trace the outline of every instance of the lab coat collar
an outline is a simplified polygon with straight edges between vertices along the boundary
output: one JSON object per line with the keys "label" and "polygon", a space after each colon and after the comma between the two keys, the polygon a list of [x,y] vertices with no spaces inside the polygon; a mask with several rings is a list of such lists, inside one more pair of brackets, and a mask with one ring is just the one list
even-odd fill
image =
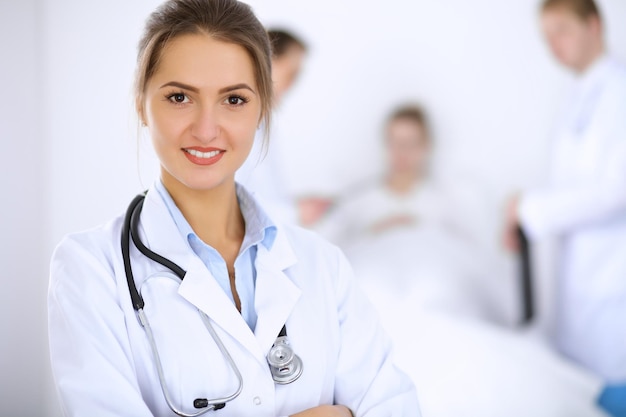
{"label": "lab coat collar", "polygon": [[171,260],[187,271],[178,291],[180,295],[206,314],[218,326],[229,334],[257,358],[261,363],[265,363],[265,356],[300,297],[300,290],[283,271],[298,261],[283,230],[279,229],[271,249],[259,244],[256,260],[257,276],[255,294],[255,307],[259,317],[254,334],[250,329],[232,302],[224,292],[210,272],[189,246],[180,233],[165,204],[153,185],[146,195],[140,221],[140,233],[145,244],[155,252]]}

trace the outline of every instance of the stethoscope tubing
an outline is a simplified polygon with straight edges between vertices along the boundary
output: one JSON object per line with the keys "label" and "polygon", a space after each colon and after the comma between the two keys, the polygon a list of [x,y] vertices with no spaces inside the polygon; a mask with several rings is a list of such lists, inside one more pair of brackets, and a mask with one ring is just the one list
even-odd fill
{"label": "stethoscope tubing", "polygon": [[148,320],[142,308],[138,312],[139,319],[146,332],[155,362],[156,367],[163,395],[169,408],[177,415],[183,417],[196,417],[216,408],[218,404],[223,406],[226,403],[220,399],[209,401],[209,407],[196,413],[187,413],[177,408],[174,404],[170,396],[161,361],[152,330]]}
{"label": "stethoscope tubing", "polygon": [[202,405],[195,408],[203,408],[197,413],[187,413],[177,408],[172,401],[164,373],[160,356],[151,326],[144,310],[145,303],[135,284],[130,259],[130,238],[141,253],[150,259],[170,269],[181,281],[187,273],[175,263],[157,254],[146,247],[141,241],[138,234],[139,217],[145,198],[145,194],[140,194],[134,198],[127,210],[121,234],[122,252],[127,281],[132,302],[139,321],[146,333],[154,360],[162,392],[169,408],[176,414],[182,417],[197,417],[209,411],[223,408],[227,402],[231,401],[239,395],[243,388],[243,377],[232,357],[215,331],[207,315],[198,309],[198,311],[205,326],[208,330],[220,351],[235,374],[238,382],[237,388],[232,394],[222,398],[212,399],[197,399],[193,402],[201,401]]}
{"label": "stethoscope tubing", "polygon": [[[176,414],[182,417],[197,417],[209,411],[223,408],[227,402],[234,400],[243,390],[243,377],[234,360],[211,324],[209,318],[205,313],[198,309],[201,319],[217,345],[220,351],[235,374],[238,381],[238,387],[232,394],[225,397],[211,400],[201,398],[194,400],[194,407],[203,409],[196,413],[185,413],[174,406],[166,381],[160,357],[152,329],[144,310],[145,303],[141,294],[137,289],[132,271],[130,256],[130,243],[131,239],[138,250],[146,257],[169,269],[182,281],[186,275],[186,271],[172,261],[152,251],[144,245],[139,236],[139,220],[146,194],[144,191],[133,199],[126,212],[121,233],[121,247],[124,267],[132,304],[141,325],[145,330],[153,356],[162,391],[168,406]],[[299,378],[302,372],[302,360],[296,355],[292,353],[294,361],[290,368],[293,373],[278,377],[273,373],[273,380],[279,384],[288,384]],[[278,335],[277,341],[288,338],[285,324]],[[289,346],[288,342],[282,344]],[[276,342],[272,348],[276,347]]]}

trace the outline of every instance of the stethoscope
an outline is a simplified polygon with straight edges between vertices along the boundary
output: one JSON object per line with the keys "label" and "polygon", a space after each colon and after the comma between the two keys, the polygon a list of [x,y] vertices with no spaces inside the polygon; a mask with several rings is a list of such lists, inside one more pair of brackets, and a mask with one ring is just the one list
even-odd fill
{"label": "stethoscope", "polygon": [[[195,409],[204,409],[195,413],[185,413],[174,405],[165,379],[162,365],[152,330],[144,310],[145,303],[134,282],[130,258],[130,238],[141,253],[150,259],[170,269],[181,281],[187,272],[170,260],[152,251],[141,242],[138,231],[139,219],[145,197],[145,193],[135,197],[127,209],[122,229],[121,240],[122,256],[131,299],[139,320],[146,333],[151,348],[163,394],[170,409],[176,414],[183,417],[195,417],[212,410],[218,410],[224,408],[227,402],[234,400],[241,393],[243,386],[243,378],[236,364],[214,329],[209,318],[205,313],[198,309],[202,321],[214,340],[223,356],[236,376],[238,383],[236,390],[226,397],[214,399],[198,398],[194,400],[193,405]],[[293,351],[287,337],[286,327],[284,324],[267,356],[267,361],[269,365],[273,380],[278,384],[289,384],[298,379],[302,373],[302,361]]]}

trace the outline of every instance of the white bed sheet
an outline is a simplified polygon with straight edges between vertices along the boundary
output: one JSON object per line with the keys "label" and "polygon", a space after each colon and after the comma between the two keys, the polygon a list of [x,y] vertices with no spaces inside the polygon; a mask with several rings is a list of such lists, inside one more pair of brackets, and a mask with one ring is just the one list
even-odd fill
{"label": "white bed sheet", "polygon": [[467,316],[489,319],[490,306],[487,300],[487,263],[486,258],[479,248],[453,234],[448,233],[437,224],[421,223],[416,227],[405,227],[393,229],[377,235],[367,236],[342,248],[350,261],[360,281],[376,283],[384,282],[389,290],[401,293],[407,290],[412,290],[415,303],[441,311],[448,311]]}
{"label": "white bed sheet", "polygon": [[476,258],[468,248],[443,236],[435,229],[421,228],[394,232],[345,248],[362,288],[378,309],[383,322],[394,341],[397,364],[412,377],[416,385],[424,417],[606,417],[594,404],[602,384],[597,378],[563,359],[532,332],[505,328],[484,321],[480,295],[472,294],[472,276],[481,270]]}

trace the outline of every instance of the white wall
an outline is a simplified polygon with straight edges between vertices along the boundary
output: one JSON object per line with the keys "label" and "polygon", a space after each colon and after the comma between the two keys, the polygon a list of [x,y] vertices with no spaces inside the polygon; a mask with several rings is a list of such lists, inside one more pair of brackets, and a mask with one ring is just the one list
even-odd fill
{"label": "white wall", "polygon": [[[43,42],[45,69],[43,80],[45,92],[43,124],[45,153],[49,162],[43,180],[46,185],[47,195],[45,217],[48,232],[44,237],[44,258],[48,261],[55,246],[64,234],[91,227],[104,222],[123,211],[132,197],[149,185],[156,170],[144,166],[141,176],[138,161],[146,159],[147,152],[140,158],[137,149],[138,127],[133,113],[132,82],[137,42],[145,19],[159,1],[123,1],[43,0]],[[59,414],[56,398],[48,379],[49,406],[50,416]]]}
{"label": "white wall", "polygon": [[44,77],[46,92],[44,127],[50,163],[46,178],[50,195],[47,209],[50,232],[46,242],[49,250],[66,233],[95,225],[123,211],[129,199],[144,188],[138,173],[136,148],[138,129],[133,110],[132,85],[136,47],[145,18],[159,1],[128,2],[119,0],[113,1],[87,2],[80,0],[45,0],[45,33],[44,37],[46,70]]}
{"label": "white wall", "polygon": [[44,182],[45,163],[40,119],[42,110],[41,57],[39,0],[26,0],[17,2],[0,0],[0,81],[2,85],[3,98],[0,102],[0,187],[2,194],[0,209],[0,257],[2,288],[0,295],[0,408],[2,415],[25,416],[24,409],[40,410],[45,408],[47,361],[45,318],[46,265],[42,255],[45,232],[43,201],[46,190]]}
{"label": "white wall", "polygon": [[[393,105],[406,100],[419,100],[431,114],[440,151],[438,168],[445,174],[465,173],[477,177],[485,186],[498,190],[539,180],[545,147],[547,133],[566,75],[553,61],[542,41],[538,25],[536,0],[497,1],[487,0],[404,1],[365,2],[354,0],[303,3],[286,0],[250,0],[262,20],[271,25],[285,25],[301,33],[312,46],[308,65],[286,108],[282,129],[293,145],[294,153],[308,156],[290,160],[294,172],[308,171],[308,178],[294,177],[293,189],[313,187],[334,188],[377,169],[381,159],[377,154],[382,120]],[[626,4],[618,0],[599,1],[607,17],[609,43],[621,58],[626,58]]]}
{"label": "white wall", "polygon": [[[391,107],[400,101],[417,99],[424,104],[432,117],[438,146],[437,173],[472,187],[489,203],[488,221],[497,224],[501,199],[514,188],[539,183],[545,168],[545,147],[551,119],[567,75],[554,64],[541,41],[536,20],[536,0],[458,0],[388,0],[381,2],[318,0],[305,3],[286,0],[250,0],[264,23],[284,25],[301,33],[312,48],[305,71],[284,105],[281,130],[294,156],[286,162],[291,169],[290,187],[297,192],[315,190],[331,193],[380,169],[379,145],[381,122]],[[0,74],[6,92],[0,104],[2,179],[2,276],[7,289],[0,294],[0,356],[2,368],[1,403],[5,414],[19,416],[19,410],[33,410],[47,400],[48,416],[60,414],[49,379],[45,326],[45,297],[48,259],[63,234],[97,225],[122,212],[132,196],[150,183],[156,171],[149,164],[149,147],[141,151],[142,166],[137,169],[136,132],[130,92],[136,45],[143,21],[158,1],[0,0]],[[626,3],[620,0],[600,0],[607,22],[609,43],[618,56],[626,60]]]}

